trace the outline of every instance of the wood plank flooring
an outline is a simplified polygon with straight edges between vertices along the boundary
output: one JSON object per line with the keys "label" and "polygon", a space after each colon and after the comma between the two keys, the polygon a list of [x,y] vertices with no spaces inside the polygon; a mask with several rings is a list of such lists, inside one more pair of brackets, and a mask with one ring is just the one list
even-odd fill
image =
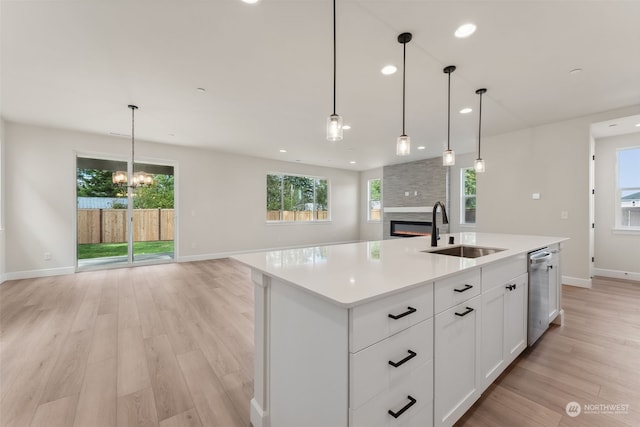
{"label": "wood plank flooring", "polygon": [[[231,259],[90,272],[7,282],[0,286],[0,427],[8,426],[124,426],[249,427],[249,402],[253,394],[253,289],[248,269]],[[609,280],[595,280],[592,290],[564,286],[565,326],[551,328],[536,346],[526,350],[456,425],[460,427],[491,426],[563,426],[640,426],[640,284]],[[569,417],[564,409],[571,400],[583,405],[629,404],[628,410],[618,414],[594,413]]]}
{"label": "wood plank flooring", "polygon": [[225,426],[249,426],[249,402],[253,394],[253,287],[248,269],[231,259],[201,262],[167,264],[7,282],[0,286],[0,426],[72,426],[76,427],[113,426]]}

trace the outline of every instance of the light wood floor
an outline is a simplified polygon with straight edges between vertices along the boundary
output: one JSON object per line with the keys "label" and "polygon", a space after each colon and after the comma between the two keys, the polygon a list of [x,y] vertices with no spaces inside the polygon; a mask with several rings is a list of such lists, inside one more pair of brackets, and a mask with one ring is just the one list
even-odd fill
{"label": "light wood floor", "polygon": [[[249,426],[249,401],[252,395],[253,323],[253,291],[248,269],[230,259],[102,271],[7,282],[0,286],[0,426],[162,426],[221,426],[226,427]],[[527,350],[460,421],[457,426],[640,426],[640,285],[613,281],[596,281],[592,290],[564,287],[565,326],[551,328],[534,348]],[[565,407],[570,400],[585,404],[629,403],[629,413],[616,415],[582,414],[574,418],[566,416]]]}

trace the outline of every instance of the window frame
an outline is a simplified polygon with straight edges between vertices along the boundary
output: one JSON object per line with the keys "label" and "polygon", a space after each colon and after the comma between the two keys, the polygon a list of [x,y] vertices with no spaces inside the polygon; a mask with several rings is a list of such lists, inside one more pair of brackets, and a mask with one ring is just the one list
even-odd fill
{"label": "window frame", "polygon": [[[460,216],[459,221],[460,225],[469,226],[475,226],[477,222],[474,216],[474,222],[466,222],[466,205],[467,199],[475,198],[476,212],[477,214],[477,174],[475,171],[474,167],[466,167],[460,168]],[[466,182],[465,175],[467,170],[472,170],[476,175],[476,190],[473,195],[467,195],[465,189]]]}
{"label": "window frame", "polygon": [[[372,178],[367,181],[367,221],[369,222],[378,223],[382,222],[382,202],[383,182],[381,178]],[[372,207],[371,203],[375,201],[371,199],[371,186],[373,181],[380,181],[380,200],[376,200],[380,203],[380,214],[381,214],[379,219],[372,219],[371,217]]]}
{"label": "window frame", "polygon": [[637,226],[623,225],[623,219],[622,193],[627,191],[636,192],[640,192],[640,182],[637,187],[620,187],[620,177],[621,173],[620,166],[620,155],[622,151],[640,150],[640,146],[634,146],[632,147],[616,148],[615,189],[615,194],[614,205],[615,213],[614,217],[615,221],[614,227],[614,231],[640,232],[640,225]]}
{"label": "window frame", "polygon": [[[281,183],[284,183],[286,177],[299,177],[313,180],[313,210],[310,212],[319,212],[317,209],[317,192],[316,181],[323,180],[327,182],[327,193],[326,197],[327,205],[327,217],[324,219],[316,219],[313,213],[310,220],[284,220],[286,219],[270,220],[267,216],[264,221],[268,224],[325,224],[331,222],[331,180],[325,176],[320,176],[282,172],[268,171],[265,176],[267,182],[270,176],[277,176],[281,177]],[[280,207],[279,212],[284,212],[284,198],[283,187],[281,184],[280,191]],[[265,181],[265,216],[268,215],[268,196],[269,198],[268,188]]]}

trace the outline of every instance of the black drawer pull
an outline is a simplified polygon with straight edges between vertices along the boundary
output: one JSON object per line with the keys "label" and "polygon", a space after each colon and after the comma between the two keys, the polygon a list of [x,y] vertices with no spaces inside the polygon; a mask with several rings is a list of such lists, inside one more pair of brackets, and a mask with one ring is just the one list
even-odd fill
{"label": "black drawer pull", "polygon": [[454,292],[456,292],[461,293],[466,291],[472,288],[473,288],[473,286],[468,284],[465,284],[463,289],[455,289],[454,287]]}
{"label": "black drawer pull", "polygon": [[392,410],[388,410],[388,413],[395,418],[397,418],[403,414],[405,412],[418,401],[408,394],[407,398],[411,401],[408,403],[401,409],[397,412],[393,412]]}
{"label": "black drawer pull", "polygon": [[411,314],[417,311],[417,309],[410,306],[408,306],[406,312],[397,315],[389,314],[388,313],[388,317],[393,319],[396,320]]}
{"label": "black drawer pull", "polygon": [[461,313],[455,312],[455,315],[458,316],[463,317],[470,313],[474,311],[474,309],[470,307],[466,307],[467,310],[465,312]]}
{"label": "black drawer pull", "polygon": [[506,286],[506,289],[511,290],[509,291],[513,291],[516,287],[516,286],[517,285],[514,284]]}
{"label": "black drawer pull", "polygon": [[394,367],[396,368],[402,365],[407,362],[413,358],[418,354],[412,351],[413,350],[408,350],[409,356],[408,356],[401,360],[397,362],[389,361],[388,363]]}

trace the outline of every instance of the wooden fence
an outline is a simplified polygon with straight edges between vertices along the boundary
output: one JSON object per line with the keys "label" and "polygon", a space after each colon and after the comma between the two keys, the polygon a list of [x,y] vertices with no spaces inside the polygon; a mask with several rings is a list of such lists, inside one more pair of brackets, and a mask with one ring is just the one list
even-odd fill
{"label": "wooden fence", "polygon": [[[95,243],[121,243],[127,241],[127,209],[78,209],[78,244]],[[169,241],[174,240],[174,209],[134,209],[133,232],[134,241],[157,241],[162,240]]]}
{"label": "wooden fence", "polygon": [[328,211],[267,211],[267,221],[298,221],[300,222],[316,220],[328,220]]}

